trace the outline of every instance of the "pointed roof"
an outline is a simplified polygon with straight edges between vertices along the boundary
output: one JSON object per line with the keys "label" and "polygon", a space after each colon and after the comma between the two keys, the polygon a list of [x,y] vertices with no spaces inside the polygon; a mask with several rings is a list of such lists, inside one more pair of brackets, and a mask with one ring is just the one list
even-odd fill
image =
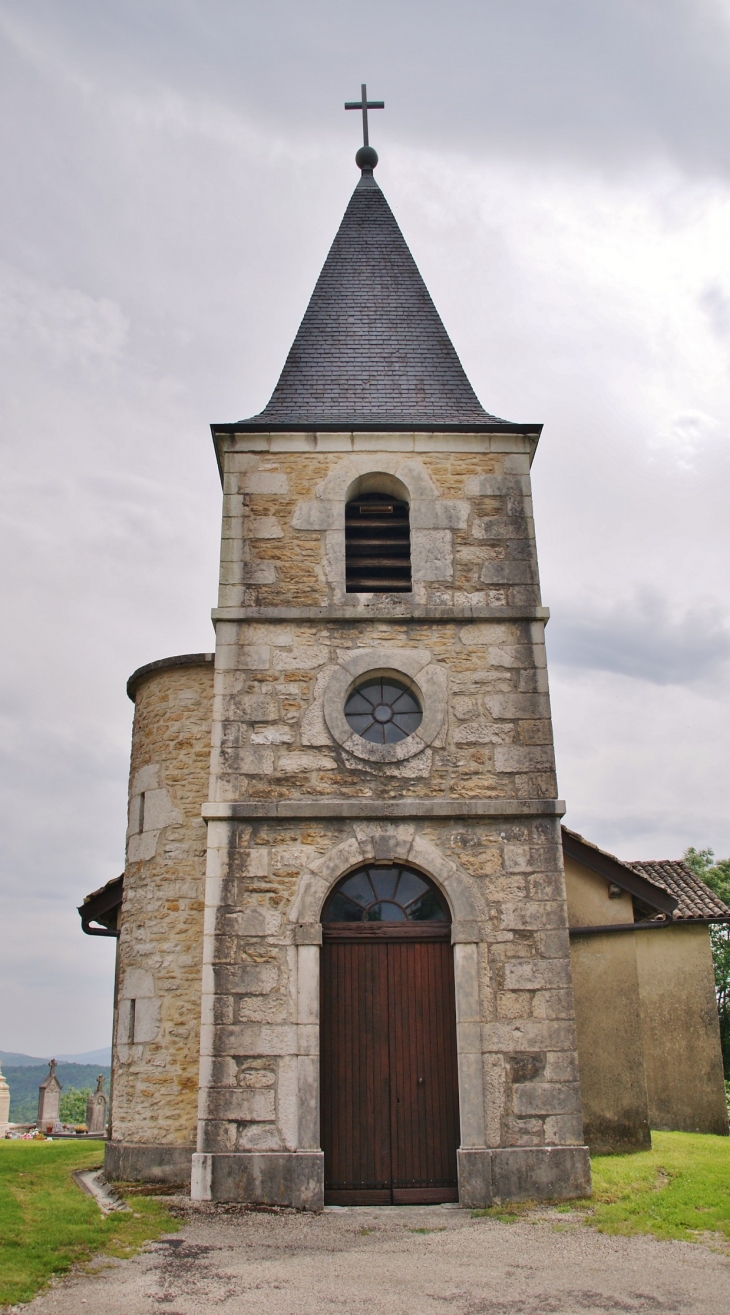
{"label": "pointed roof", "polygon": [[245,423],[247,428],[340,426],[365,428],[505,425],[484,410],[474,392],[388,204],[370,169],[363,169],[327,258],[271,399],[263,411]]}

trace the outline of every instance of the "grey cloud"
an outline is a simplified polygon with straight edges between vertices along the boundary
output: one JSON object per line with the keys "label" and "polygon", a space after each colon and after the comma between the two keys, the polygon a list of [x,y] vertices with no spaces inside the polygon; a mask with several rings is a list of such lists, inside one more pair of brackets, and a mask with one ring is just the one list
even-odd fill
{"label": "grey cloud", "polygon": [[314,135],[351,142],[356,129],[340,110],[343,98],[355,94],[363,75],[388,108],[375,129],[379,144],[399,139],[475,152],[574,159],[595,169],[634,166],[652,158],[672,159],[686,173],[729,171],[730,151],[726,128],[730,115],[730,17],[720,0],[531,0],[373,1],[366,10],[332,0],[288,1],[267,6],[235,0],[127,0],[5,1],[5,29],[32,64],[66,66],[66,75],[89,86],[198,97],[213,99],[302,141]]}
{"label": "grey cloud", "polygon": [[637,589],[631,599],[600,610],[594,606],[553,608],[547,643],[550,663],[571,667],[611,672],[660,685],[676,684],[689,686],[716,681],[723,676],[730,654],[730,630],[724,618],[712,603],[687,609],[680,615],[675,614],[666,595],[655,589]]}
{"label": "grey cloud", "polygon": [[[723,205],[723,187],[695,186],[691,177],[726,169],[728,24],[715,0],[486,0],[375,0],[366,8],[333,0],[276,0],[1,0],[0,155],[5,186],[0,221],[0,437],[5,465],[0,491],[2,578],[0,862],[7,896],[0,922],[1,1045],[34,1053],[87,1050],[109,1039],[114,946],[82,937],[74,907],[82,895],[122,869],[131,708],[123,690],[130,671],[153,658],[212,647],[209,609],[215,600],[220,491],[207,423],[253,413],[267,402],[356,177],[357,116],[341,110],[364,78],[388,108],[372,122],[384,187],[483,401],[501,414],[548,422],[534,468],[541,571],[555,618],[548,630],[561,769],[570,805],[615,816],[622,783],[631,775],[631,805],[661,839],[629,850],[655,857],[707,839],[721,853],[729,735],[723,699],[704,696],[722,674],[727,640],[710,608],[675,619],[669,603],[580,612],[554,603],[612,590],[618,572],[629,588],[637,572],[690,605],[697,586],[722,596],[728,576],[725,524],[728,473],[722,399],[708,390],[681,333],[699,296],[717,331],[723,328],[725,275],[703,262],[688,294],[672,274],[633,304],[630,270],[610,264],[612,242],[631,252],[630,228],[612,223],[622,208],[663,207],[655,241],[682,230],[683,211]],[[667,416],[677,416],[681,442],[699,449],[694,471],[642,453]],[[607,236],[610,274],[595,284],[582,273]],[[693,802],[702,817],[681,837],[662,839]],[[672,161],[690,180],[664,170],[651,198],[653,161]],[[647,788],[666,762],[663,812]],[[695,442],[704,415],[718,414],[713,441]],[[628,667],[646,680],[615,682],[601,672]],[[563,211],[583,225],[577,259]],[[655,683],[671,679],[695,681],[703,696]],[[654,306],[667,332],[655,346]],[[577,681],[576,657],[591,669]]]}
{"label": "grey cloud", "polygon": [[705,312],[714,334],[721,339],[727,339],[730,334],[730,297],[718,284],[711,284],[704,289],[699,298],[701,308]]}

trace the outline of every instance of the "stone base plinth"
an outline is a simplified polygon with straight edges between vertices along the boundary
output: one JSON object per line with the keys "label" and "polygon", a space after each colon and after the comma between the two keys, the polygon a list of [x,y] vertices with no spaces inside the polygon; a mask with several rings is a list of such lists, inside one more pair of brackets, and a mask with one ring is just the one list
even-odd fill
{"label": "stone base plinth", "polygon": [[459,1204],[464,1207],[482,1208],[508,1201],[566,1199],[588,1196],[591,1191],[589,1152],[586,1146],[522,1148],[468,1149],[458,1150]]}
{"label": "stone base plinth", "polygon": [[105,1176],[108,1180],[154,1182],[177,1184],[186,1184],[190,1181],[191,1163],[194,1148],[185,1146],[133,1144],[113,1141],[108,1141],[105,1146],[104,1169]]}
{"label": "stone base plinth", "polygon": [[324,1158],[322,1152],[298,1152],[196,1153],[193,1157],[191,1185],[191,1199],[289,1206],[314,1211],[322,1210],[324,1202]]}

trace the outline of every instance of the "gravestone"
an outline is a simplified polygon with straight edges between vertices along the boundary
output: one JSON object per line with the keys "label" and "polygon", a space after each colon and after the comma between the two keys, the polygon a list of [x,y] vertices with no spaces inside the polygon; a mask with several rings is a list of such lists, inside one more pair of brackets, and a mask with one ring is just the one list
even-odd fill
{"label": "gravestone", "polygon": [[107,1098],[103,1090],[104,1074],[99,1074],[97,1080],[97,1089],[87,1098],[86,1117],[87,1132],[92,1133],[104,1133],[106,1128]]}
{"label": "gravestone", "polygon": [[62,1087],[56,1075],[56,1059],[51,1059],[49,1067],[49,1074],[39,1088],[39,1096],[37,1120],[37,1125],[40,1131],[48,1132],[52,1131],[53,1127],[60,1119],[60,1096]]}
{"label": "gravestone", "polygon": [[10,1094],[9,1088],[0,1066],[0,1137],[4,1137],[8,1130],[9,1126],[9,1116]]}

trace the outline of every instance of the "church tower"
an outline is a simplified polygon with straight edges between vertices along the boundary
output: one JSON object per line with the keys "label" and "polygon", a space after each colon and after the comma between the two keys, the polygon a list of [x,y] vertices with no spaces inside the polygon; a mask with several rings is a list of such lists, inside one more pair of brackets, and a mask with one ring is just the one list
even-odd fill
{"label": "church tower", "polygon": [[357,153],[361,174],[270,402],[252,420],[212,426],[224,491],[209,796],[202,809],[207,828],[198,1129],[191,1181],[194,1198],[285,1204],[317,1210],[325,1203],[458,1202],[481,1207],[495,1200],[578,1196],[590,1191],[587,1148],[583,1145],[563,869],[544,641],[529,475],[541,426],[503,421],[482,409],[375,177],[376,154],[368,145]]}

